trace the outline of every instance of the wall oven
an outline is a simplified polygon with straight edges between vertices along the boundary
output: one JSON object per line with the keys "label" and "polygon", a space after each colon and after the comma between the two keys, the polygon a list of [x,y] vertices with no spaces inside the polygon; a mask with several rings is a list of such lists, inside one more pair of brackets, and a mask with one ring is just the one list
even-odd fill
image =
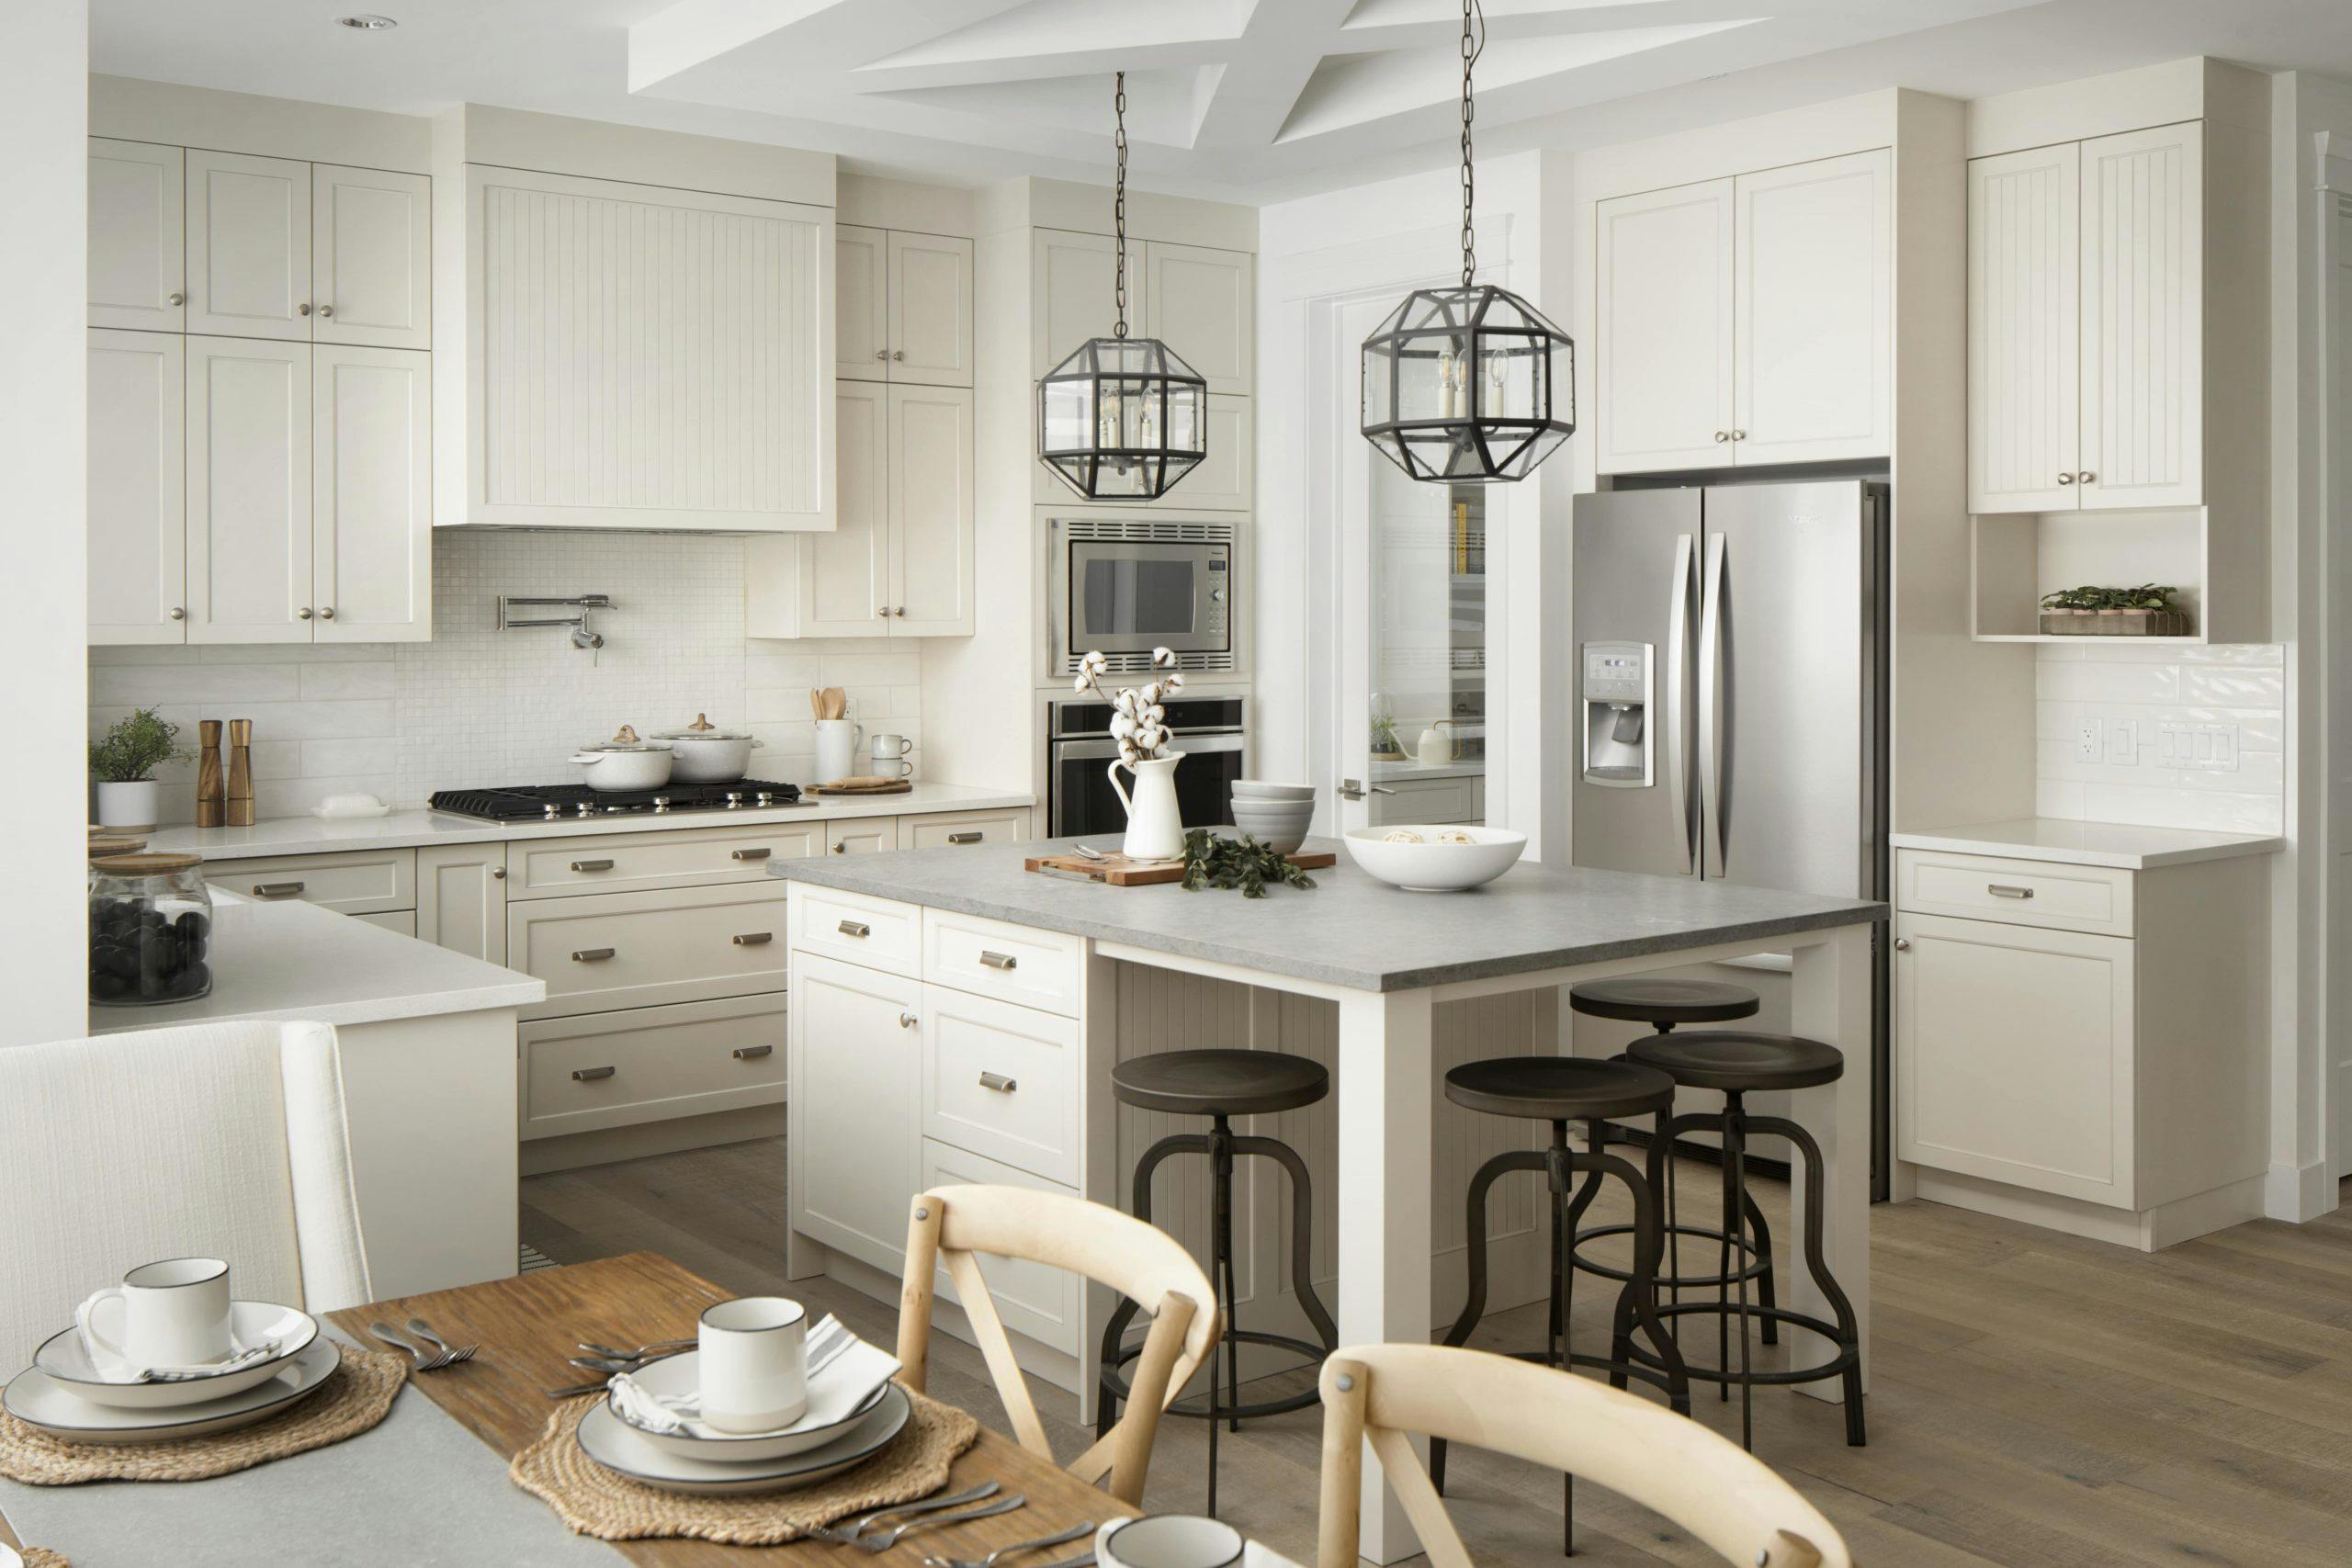
{"label": "wall oven", "polygon": [[1048,520],[1046,582],[1050,674],[1075,675],[1079,658],[1090,650],[1102,652],[1113,673],[1148,671],[1153,649],[1164,646],[1175,653],[1179,670],[1227,673],[1238,670],[1235,630],[1240,620],[1238,525],[1231,521],[1065,516]]}
{"label": "wall oven", "polygon": [[[1113,711],[1106,703],[1090,697],[1059,699],[1048,705],[1048,807],[1052,836],[1094,835],[1105,839],[1125,833],[1125,813],[1108,778],[1108,769],[1117,756],[1117,743],[1106,733]],[[1245,699],[1238,696],[1177,698],[1164,704],[1173,737],[1170,749],[1186,754],[1174,774],[1182,820],[1188,828],[1219,826],[1231,821],[1232,784],[1245,775]]]}

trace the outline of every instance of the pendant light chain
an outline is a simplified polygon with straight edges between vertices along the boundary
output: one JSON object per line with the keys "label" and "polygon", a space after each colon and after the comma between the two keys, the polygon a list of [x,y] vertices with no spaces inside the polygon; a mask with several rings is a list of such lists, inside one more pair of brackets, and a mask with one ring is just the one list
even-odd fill
{"label": "pendant light chain", "polygon": [[1475,116],[1472,80],[1473,67],[1483,50],[1484,35],[1483,9],[1478,0],[1464,0],[1462,38],[1461,176],[1463,216],[1460,239],[1463,255],[1462,281],[1464,288],[1472,286],[1476,266],[1473,213],[1475,196],[1475,178],[1473,151],[1473,123]]}
{"label": "pendant light chain", "polygon": [[1114,334],[1121,340],[1127,336],[1125,270],[1126,252],[1126,226],[1125,187],[1128,146],[1124,122],[1125,104],[1123,70],[1115,73],[1114,98],[1116,175],[1114,214],[1116,253],[1114,282],[1114,295],[1117,317]]}

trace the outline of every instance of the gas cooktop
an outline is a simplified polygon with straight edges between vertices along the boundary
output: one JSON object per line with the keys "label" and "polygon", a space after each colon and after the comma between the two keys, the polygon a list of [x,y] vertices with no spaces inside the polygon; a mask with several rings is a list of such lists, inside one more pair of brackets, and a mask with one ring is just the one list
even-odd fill
{"label": "gas cooktop", "polygon": [[496,821],[549,821],[651,814],[718,812],[808,805],[796,784],[748,779],[715,784],[673,784],[648,791],[598,791],[582,784],[439,791],[429,797],[433,810]]}

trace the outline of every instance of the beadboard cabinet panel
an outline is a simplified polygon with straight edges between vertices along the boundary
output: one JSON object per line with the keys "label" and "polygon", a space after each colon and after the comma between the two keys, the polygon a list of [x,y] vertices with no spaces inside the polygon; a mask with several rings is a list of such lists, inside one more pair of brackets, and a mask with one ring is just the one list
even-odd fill
{"label": "beadboard cabinet panel", "polygon": [[311,172],[313,341],[317,343],[419,350],[430,348],[430,181],[426,175],[318,164]]}
{"label": "beadboard cabinet panel", "polygon": [[1741,175],[1735,181],[1735,465],[1874,458],[1892,452],[1893,292],[1892,158],[1882,149]]}
{"label": "beadboard cabinet panel", "polygon": [[2203,501],[2202,124],[2191,122],[2086,141],[2080,145],[2081,419],[2078,504],[2086,510],[2191,505]]}
{"label": "beadboard cabinet panel", "polygon": [[88,332],[88,520],[87,635],[91,644],[177,644],[187,641],[185,551],[185,339],[167,333],[96,329]]}
{"label": "beadboard cabinet panel", "polygon": [[1968,173],[1970,510],[1973,513],[2071,511],[2078,505],[2074,479],[2080,458],[2080,148],[2074,142],[1971,161]]}
{"label": "beadboard cabinet panel", "polygon": [[836,378],[885,382],[889,373],[888,232],[883,230],[842,223],[835,227]]}
{"label": "beadboard cabinet panel", "polygon": [[432,637],[430,355],[411,350],[321,344],[311,350],[314,638],[321,643],[422,641]]}
{"label": "beadboard cabinet panel", "polygon": [[192,150],[186,153],[186,328],[191,333],[305,342],[311,339],[312,170],[307,162]]}
{"label": "beadboard cabinet panel", "polygon": [[1735,424],[1734,185],[1728,178],[1598,202],[1598,302],[1597,389],[1600,404],[1596,470],[1608,473],[1728,466],[1734,459],[1728,444]]}
{"label": "beadboard cabinet panel", "polygon": [[891,382],[969,388],[974,380],[973,242],[968,239],[895,231],[888,232],[887,249],[888,276],[888,376]]}
{"label": "beadboard cabinet panel", "polygon": [[180,147],[91,138],[87,175],[88,227],[87,323],[93,327],[178,332],[185,326],[185,259],[184,243],[185,155]]}
{"label": "beadboard cabinet panel", "polygon": [[191,335],[187,341],[187,557],[189,642],[311,642],[313,592],[311,348],[309,344]]}
{"label": "beadboard cabinet panel", "polygon": [[605,181],[469,166],[469,521],[480,524],[774,532],[830,528],[832,504],[833,226],[830,209]]}

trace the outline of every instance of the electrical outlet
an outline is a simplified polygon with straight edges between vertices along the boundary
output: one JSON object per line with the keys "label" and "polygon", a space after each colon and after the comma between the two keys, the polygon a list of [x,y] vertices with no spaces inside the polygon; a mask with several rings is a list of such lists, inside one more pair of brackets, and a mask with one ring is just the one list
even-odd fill
{"label": "electrical outlet", "polygon": [[2096,717],[2084,717],[2077,720],[2075,741],[2075,758],[2079,761],[2097,762],[2101,759],[2103,741],[2103,722]]}
{"label": "electrical outlet", "polygon": [[2112,765],[2137,766],[2139,762],[2139,721],[2120,719],[2107,722],[2107,761]]}

